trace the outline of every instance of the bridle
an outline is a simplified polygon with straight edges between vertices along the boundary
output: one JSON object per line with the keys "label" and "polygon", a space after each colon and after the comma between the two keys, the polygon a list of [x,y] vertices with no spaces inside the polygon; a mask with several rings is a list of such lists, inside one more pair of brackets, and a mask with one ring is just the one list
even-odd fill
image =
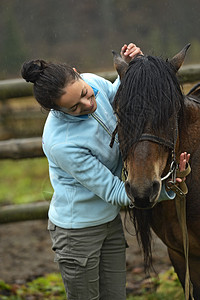
{"label": "bridle", "polygon": [[[175,178],[175,174],[173,173],[176,173],[177,164],[175,156],[175,147],[177,139],[177,135],[179,134],[175,134],[176,137],[173,142],[169,141],[157,136],[150,134],[145,133],[143,134],[142,134],[139,140],[140,141],[151,141],[155,143],[159,144],[168,148],[171,149],[171,161],[169,170],[167,174],[161,178],[161,181],[163,181],[172,176],[174,180]],[[175,131],[178,130],[176,127]]]}

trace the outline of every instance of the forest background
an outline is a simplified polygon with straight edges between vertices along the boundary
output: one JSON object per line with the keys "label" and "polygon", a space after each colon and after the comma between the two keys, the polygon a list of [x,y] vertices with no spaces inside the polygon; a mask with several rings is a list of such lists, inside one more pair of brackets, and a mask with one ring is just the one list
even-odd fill
{"label": "forest background", "polygon": [[162,56],[166,58],[176,54],[186,43],[192,43],[186,59],[187,64],[200,63],[200,38],[199,34],[200,24],[200,0],[194,0],[124,0],[4,0],[0,0],[0,80],[19,77],[21,65],[25,61],[39,58],[49,61],[66,62],[75,67],[82,72],[93,72],[113,70],[111,50],[119,51],[123,43],[133,42],[140,46],[144,53]]}

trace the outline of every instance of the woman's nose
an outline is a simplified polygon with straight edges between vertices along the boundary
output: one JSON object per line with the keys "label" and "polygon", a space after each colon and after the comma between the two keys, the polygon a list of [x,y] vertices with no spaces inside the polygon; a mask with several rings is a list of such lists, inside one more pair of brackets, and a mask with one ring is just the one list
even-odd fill
{"label": "woman's nose", "polygon": [[90,107],[91,105],[91,98],[85,97],[81,100],[81,101],[84,106],[86,106]]}

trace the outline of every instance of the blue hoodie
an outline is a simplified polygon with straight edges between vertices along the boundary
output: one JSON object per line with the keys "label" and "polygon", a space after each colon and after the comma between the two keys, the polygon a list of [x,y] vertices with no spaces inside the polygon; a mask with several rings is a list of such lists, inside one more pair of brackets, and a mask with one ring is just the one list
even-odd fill
{"label": "blue hoodie", "polygon": [[121,180],[122,163],[117,138],[112,148],[109,147],[112,132],[114,131],[116,124],[116,118],[113,112],[112,103],[117,90],[120,83],[119,78],[113,83],[93,74],[86,73],[81,75],[82,79],[92,87],[96,95],[97,108],[95,112],[89,115],[79,117],[70,115],[61,111],[56,111],[52,110],[49,114],[44,128],[43,137],[43,150],[48,159],[50,180],[54,190],[54,194],[51,201],[49,211],[49,219],[56,225],[63,228],[82,228],[99,225],[113,220],[119,212],[121,206],[130,204],[130,201],[125,192],[124,184]]}

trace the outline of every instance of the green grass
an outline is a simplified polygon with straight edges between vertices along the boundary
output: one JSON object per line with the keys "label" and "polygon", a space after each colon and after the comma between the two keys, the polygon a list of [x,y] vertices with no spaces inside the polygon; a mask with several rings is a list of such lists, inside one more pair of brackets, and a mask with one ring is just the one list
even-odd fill
{"label": "green grass", "polygon": [[[61,300],[66,299],[65,293],[64,286],[62,282],[61,275],[53,273],[54,274],[49,274],[43,277],[40,277],[26,284],[20,285],[9,285],[0,280],[0,300],[22,300],[26,299],[49,300]],[[142,289],[140,295],[129,295],[126,300],[184,300],[183,292],[177,277],[171,268],[166,272],[159,276],[159,280],[154,278],[152,280],[152,288],[153,292],[149,291],[149,288],[145,289],[145,287]]]}
{"label": "green grass", "polygon": [[50,200],[53,192],[49,179],[48,172],[48,164],[46,158],[35,158],[35,159],[11,160],[1,160],[0,185],[0,205],[15,204],[21,204],[33,202],[38,201]]}
{"label": "green grass", "polygon": [[0,299],[5,300],[16,300],[33,299],[31,300],[38,299],[44,300],[46,299],[57,300],[61,300],[65,299],[65,293],[64,286],[62,282],[61,275],[52,273],[47,275],[43,277],[40,277],[26,284],[20,285],[12,284],[14,285],[9,285],[5,283],[2,281],[0,281]]}

